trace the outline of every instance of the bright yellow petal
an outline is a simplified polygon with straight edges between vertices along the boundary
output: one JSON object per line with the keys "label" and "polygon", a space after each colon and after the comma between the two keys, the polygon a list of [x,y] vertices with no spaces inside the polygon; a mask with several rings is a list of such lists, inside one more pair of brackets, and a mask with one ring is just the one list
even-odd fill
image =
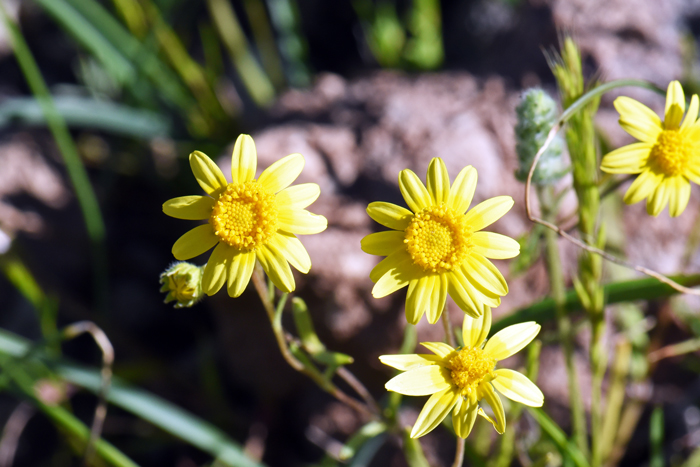
{"label": "bright yellow petal", "polygon": [[473,198],[477,183],[477,171],[471,166],[466,166],[459,174],[452,185],[447,203],[447,206],[451,208],[457,213],[462,214],[466,212],[470,205]]}
{"label": "bright yellow petal", "polygon": [[227,274],[227,287],[229,296],[234,297],[239,297],[245,290],[251,278],[255,264],[256,256],[254,252],[250,251],[251,252],[242,252],[234,256],[229,262],[229,268]]}
{"label": "bright yellow petal", "polygon": [[403,169],[399,175],[399,188],[409,208],[414,212],[418,212],[432,204],[430,196],[426,188],[416,174],[412,171],[408,169]]}
{"label": "bright yellow petal", "polygon": [[440,362],[442,362],[442,360],[439,356],[430,354],[402,354],[398,355],[383,355],[379,357],[380,361],[384,364],[399,370],[406,371],[429,365],[435,365]]}
{"label": "bright yellow petal", "polygon": [[256,254],[257,258],[267,275],[277,288],[284,292],[289,293],[295,290],[295,283],[291,269],[283,254],[272,245],[268,244],[257,249]]}
{"label": "bright yellow petal", "polygon": [[477,392],[477,396],[480,400],[484,400],[492,409],[494,413],[494,419],[488,419],[493,423],[494,427],[499,434],[503,434],[506,427],[505,412],[501,400],[490,383],[483,383],[478,386]]}
{"label": "bright yellow petal", "polygon": [[238,252],[236,249],[222,242],[213,251],[205,267],[202,278],[202,290],[208,295],[214,295],[219,291],[226,281],[228,268],[228,264]]}
{"label": "bright yellow petal", "polygon": [[648,160],[653,144],[642,142],[638,142],[617,149],[605,155],[601,162],[601,170],[608,173],[625,174],[634,174],[642,172]]}
{"label": "bright yellow petal", "polygon": [[405,208],[390,203],[382,202],[373,202],[368,205],[366,211],[371,218],[380,224],[389,228],[402,231],[406,229],[413,217],[413,213]]}
{"label": "bright yellow petal", "polygon": [[190,230],[180,237],[175,243],[172,248],[172,253],[175,258],[179,260],[187,260],[200,255],[215,246],[219,241],[219,237],[216,236],[209,224],[204,224]]}
{"label": "bright yellow petal", "polygon": [[679,82],[674,80],[668,85],[665,105],[664,128],[667,129],[674,129],[678,128],[681,122],[685,108],[685,99],[683,89]]}
{"label": "bright yellow petal", "polygon": [[224,190],[228,184],[221,170],[210,158],[200,151],[195,151],[189,155],[190,166],[197,181],[203,190],[208,194],[214,197]]}
{"label": "bright yellow petal", "polygon": [[[373,288],[372,295],[376,298],[381,298],[409,285],[409,283],[417,281],[420,277],[419,271],[410,263],[401,263],[401,267],[392,268],[378,279]],[[384,260],[386,261],[394,255],[393,255]],[[380,267],[381,263],[376,267]]]}
{"label": "bright yellow petal", "polygon": [[433,274],[428,276],[424,276],[417,280],[413,280],[409,284],[405,309],[406,320],[411,324],[417,324],[423,315],[428,309],[435,279]]}
{"label": "bright yellow petal", "polygon": [[304,209],[314,202],[320,196],[320,186],[314,183],[306,183],[302,184],[291,186],[279,192],[276,196],[277,207],[291,209]]}
{"label": "bright yellow petal", "polygon": [[450,190],[450,184],[448,172],[446,166],[441,158],[433,158],[429,165],[427,173],[427,189],[433,201],[433,204],[440,204],[448,201]]}
{"label": "bright yellow petal", "polygon": [[317,234],[327,229],[327,219],[323,216],[312,213],[306,210],[298,209],[279,209],[278,214],[278,229],[289,233],[306,235],[311,234]]}
{"label": "bright yellow petal", "polygon": [[669,202],[669,213],[671,217],[678,217],[686,208],[690,198],[691,190],[690,182],[684,176],[677,176],[670,179],[671,184]]}
{"label": "bright yellow petal", "polygon": [[453,408],[460,396],[459,390],[455,387],[449,387],[443,391],[433,394],[426,403],[420,413],[411,433],[411,438],[417,438],[422,436],[431,431],[440,424]]}
{"label": "bright yellow petal", "polygon": [[424,347],[431,351],[444,360],[450,355],[455,352],[454,348],[447,344],[442,342],[421,342],[420,344]]}
{"label": "bright yellow petal", "polygon": [[700,184],[700,160],[693,165],[692,164],[688,167],[685,174],[688,179],[697,184]]}
{"label": "bright yellow petal", "polygon": [[370,273],[370,279],[376,283],[380,278],[393,269],[399,269],[414,268],[412,259],[408,254],[406,250],[400,250],[393,253],[376,265]]}
{"label": "bright yellow petal", "polygon": [[681,125],[681,131],[691,127],[697,120],[698,116],[698,112],[700,109],[700,100],[696,94],[691,97],[691,101],[682,124]]}
{"label": "bright yellow petal", "polygon": [[257,167],[257,154],[254,141],[249,135],[241,134],[236,140],[232,154],[231,168],[232,174],[232,179],[233,183],[244,183],[252,180],[255,178]]}
{"label": "bright yellow petal", "polygon": [[459,398],[457,403],[453,411],[452,418],[453,426],[457,435],[461,438],[467,438],[469,435],[472,429],[478,414],[478,404],[462,398]]}
{"label": "bright yellow petal", "polygon": [[393,230],[378,232],[365,236],[361,241],[361,249],[366,253],[381,256],[388,256],[401,248],[405,248],[404,239],[405,232]]}
{"label": "bright yellow petal", "polygon": [[450,369],[437,365],[426,365],[402,373],[388,381],[385,386],[387,390],[399,393],[404,395],[419,396],[430,395],[445,389],[451,387]]}
{"label": "bright yellow petal", "polygon": [[543,404],[544,396],[539,388],[529,379],[524,375],[516,371],[508,369],[499,369],[494,372],[498,376],[491,382],[496,390],[510,399],[532,407],[541,407]]}
{"label": "bright yellow petal", "polygon": [[474,299],[478,307],[479,315],[483,314],[485,307],[497,308],[501,302],[500,297],[487,289],[481,284],[473,282],[469,279],[465,273],[465,268],[463,267],[458,270],[464,278],[464,282],[462,284],[467,293]]}
{"label": "bright yellow petal", "polygon": [[632,182],[623,199],[626,204],[634,204],[649,196],[656,188],[663,179],[663,175],[656,174],[650,170],[645,170]]}
{"label": "bright yellow petal", "polygon": [[304,165],[304,159],[301,154],[295,153],[287,156],[277,161],[264,170],[257,181],[270,192],[275,193],[287,187],[299,176],[303,169]]}
{"label": "bright yellow petal", "polygon": [[670,194],[669,182],[670,178],[664,177],[662,181],[658,184],[656,188],[647,199],[647,214],[657,217],[660,214],[668,203]]}
{"label": "bright yellow petal", "polygon": [[514,204],[513,199],[509,196],[498,196],[484,201],[476,206],[465,214],[465,222],[470,225],[473,231],[478,231],[492,224],[508,212]]}
{"label": "bright yellow petal", "polygon": [[474,233],[471,238],[473,245],[473,252],[491,259],[507,259],[512,258],[518,255],[520,251],[520,246],[517,241],[504,235],[492,232],[479,231]]}
{"label": "bright yellow petal", "polygon": [[282,232],[278,232],[270,239],[270,244],[283,254],[283,255],[292,266],[304,274],[308,273],[311,267],[311,260],[306,249],[295,235]]}
{"label": "bright yellow petal", "polygon": [[452,271],[446,274],[448,281],[448,293],[452,298],[459,308],[473,318],[477,318],[482,315],[483,307],[469,292],[465,286],[469,282],[460,271]]}
{"label": "bright yellow petal", "polygon": [[434,324],[439,320],[441,315],[445,309],[447,294],[447,277],[443,274],[435,276],[435,280],[433,285],[433,289],[430,296],[430,302],[427,311],[427,319],[430,324]]}
{"label": "bright yellow petal", "polygon": [[488,340],[484,348],[484,352],[498,361],[507,358],[516,353],[527,345],[536,337],[542,327],[534,322],[526,322],[506,327],[497,333]]}
{"label": "bright yellow petal", "polygon": [[465,314],[462,330],[463,341],[465,347],[480,348],[490,331],[492,317],[491,308],[487,306],[482,316],[478,318],[473,318]]}
{"label": "bright yellow petal", "polygon": [[163,205],[163,212],[167,215],[175,218],[189,220],[204,220],[210,217],[212,208],[215,202],[211,197],[205,196],[185,196],[168,200]]}
{"label": "bright yellow petal", "polygon": [[614,101],[614,105],[620,114],[619,123],[625,131],[638,140],[649,143],[655,143],[658,136],[662,129],[661,119],[650,109],[646,106],[635,100],[625,96],[621,96]]}
{"label": "bright yellow petal", "polygon": [[461,268],[467,277],[473,284],[477,283],[481,285],[489,291],[496,295],[505,296],[508,292],[508,286],[506,280],[498,269],[487,259],[478,253],[474,253],[466,258],[464,266]]}

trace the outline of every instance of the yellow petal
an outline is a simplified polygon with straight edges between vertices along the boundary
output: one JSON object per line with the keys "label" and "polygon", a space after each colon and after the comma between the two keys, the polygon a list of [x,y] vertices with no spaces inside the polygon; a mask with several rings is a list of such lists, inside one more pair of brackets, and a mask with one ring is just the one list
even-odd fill
{"label": "yellow petal", "polygon": [[512,258],[518,255],[520,251],[520,246],[517,241],[504,235],[492,232],[481,231],[473,233],[471,238],[473,245],[472,251],[475,253],[491,259],[507,259]]}
{"label": "yellow petal", "polygon": [[427,189],[431,197],[434,204],[440,204],[448,201],[450,190],[450,184],[449,177],[446,166],[441,158],[433,158],[429,165],[427,173]]}
{"label": "yellow petal", "polygon": [[459,174],[452,185],[447,203],[447,206],[451,208],[456,212],[462,214],[466,212],[470,205],[473,198],[477,182],[477,171],[471,166],[466,166]]}
{"label": "yellow petal", "polygon": [[462,398],[459,398],[457,403],[453,411],[452,420],[455,433],[461,438],[467,438],[469,435],[472,429],[478,414],[478,405]]}
{"label": "yellow petal", "polygon": [[478,253],[474,253],[467,257],[464,265],[461,269],[474,285],[479,284],[494,294],[502,296],[508,294],[508,286],[505,279],[499,270],[487,259]]}
{"label": "yellow petal", "polygon": [[236,249],[222,242],[213,251],[205,267],[202,278],[202,288],[205,293],[210,296],[215,294],[219,291],[226,281],[229,263],[238,252]]}
{"label": "yellow petal", "polygon": [[694,164],[690,164],[686,171],[686,177],[691,181],[697,184],[700,184],[700,160]]}
{"label": "yellow petal", "polygon": [[447,344],[442,342],[421,342],[420,344],[437,355],[444,360],[448,356],[454,352],[456,352],[454,348]]}
{"label": "yellow petal", "polygon": [[460,396],[459,390],[455,387],[449,387],[443,391],[433,394],[426,403],[420,413],[411,433],[411,438],[417,438],[422,436],[431,431],[440,424],[453,408]]}
{"label": "yellow petal", "polygon": [[541,329],[540,325],[534,322],[525,322],[507,327],[497,333],[488,340],[484,348],[485,353],[498,361],[509,357],[523,348],[535,338]]}
{"label": "yellow petal", "polygon": [[403,354],[399,355],[383,355],[379,357],[380,361],[384,364],[403,371],[411,370],[428,365],[435,365],[443,360],[439,356],[430,354]]}
{"label": "yellow petal", "polygon": [[500,297],[482,286],[481,284],[472,282],[464,273],[464,269],[463,267],[458,270],[464,278],[464,282],[462,284],[467,293],[473,298],[477,305],[479,315],[483,314],[485,307],[497,308],[501,302]]}
{"label": "yellow petal", "polygon": [[663,175],[653,173],[651,170],[645,170],[635,179],[627,191],[623,199],[626,204],[634,204],[649,196],[663,180]]}
{"label": "yellow petal", "polygon": [[483,383],[479,385],[477,390],[478,398],[487,402],[494,412],[494,419],[487,418],[493,423],[495,430],[500,434],[504,433],[506,427],[505,412],[501,400],[490,383]]}
{"label": "yellow petal", "polygon": [[304,165],[304,159],[301,154],[295,153],[287,156],[277,161],[264,170],[257,181],[270,192],[275,193],[287,187],[299,176],[303,169]]}
{"label": "yellow petal", "polygon": [[382,256],[388,256],[401,248],[405,249],[404,238],[405,232],[393,230],[378,232],[365,236],[361,241],[361,248],[365,253]]}
{"label": "yellow petal", "polygon": [[686,208],[690,198],[691,190],[690,182],[684,177],[680,176],[672,177],[672,184],[669,201],[669,213],[671,217],[678,217]]}
{"label": "yellow petal", "polygon": [[327,229],[327,219],[323,216],[311,213],[309,211],[301,209],[279,209],[278,214],[278,229],[282,231],[294,234],[300,234],[305,235],[319,233]]}
{"label": "yellow petal", "polygon": [[441,315],[445,309],[447,294],[447,277],[443,274],[435,276],[435,280],[433,285],[433,289],[430,296],[430,302],[427,311],[427,319],[430,324],[434,324],[439,320]]}
{"label": "yellow petal", "polygon": [[419,280],[410,282],[408,290],[405,311],[407,321],[411,324],[417,324],[429,306],[430,300],[434,285],[435,279],[434,275],[422,276]]}
{"label": "yellow petal", "polygon": [[187,260],[200,255],[213,247],[219,242],[219,238],[215,234],[209,224],[204,224],[190,230],[180,237],[175,243],[172,248],[172,252],[174,257],[179,260]]}
{"label": "yellow petal", "polygon": [[399,175],[399,184],[400,190],[409,208],[414,212],[418,212],[431,205],[431,198],[426,188],[415,173],[408,169],[403,169]]}
{"label": "yellow petal", "polygon": [[253,251],[236,254],[229,262],[229,269],[227,275],[227,288],[229,296],[234,297],[239,297],[245,290],[250,280],[255,264],[256,256]]}
{"label": "yellow petal", "polygon": [[419,396],[430,395],[445,389],[451,387],[450,369],[437,365],[426,365],[402,373],[388,381],[385,386],[387,390],[399,393],[404,395]]}
{"label": "yellow petal", "polygon": [[369,216],[378,223],[389,228],[402,231],[406,229],[413,217],[413,213],[405,208],[390,203],[382,202],[373,202],[368,205],[366,210]]}
{"label": "yellow petal", "polygon": [[271,244],[266,244],[256,250],[256,256],[267,275],[277,288],[286,293],[291,293],[295,288],[295,283],[291,269],[283,254]]}
{"label": "yellow petal", "polygon": [[216,198],[219,193],[225,189],[228,184],[221,170],[210,158],[200,151],[195,151],[189,155],[190,166],[197,181],[203,190],[208,194]]}
{"label": "yellow petal", "polygon": [[[374,298],[381,298],[390,294],[407,286],[412,282],[418,280],[418,278],[413,276],[404,268],[393,268],[388,271],[377,280],[372,290],[372,294]],[[404,263],[407,267],[409,265]]]}
{"label": "yellow petal", "polygon": [[678,81],[673,81],[668,85],[665,106],[664,129],[675,129],[679,127],[685,108],[685,99],[682,87]]}
{"label": "yellow petal", "polygon": [[175,218],[189,220],[204,220],[210,217],[212,208],[215,202],[211,197],[205,196],[185,196],[168,200],[163,205],[163,212],[167,215]]}
{"label": "yellow petal", "polygon": [[295,235],[282,232],[278,232],[270,239],[270,244],[274,246],[277,250],[281,252],[288,262],[295,268],[304,274],[308,273],[311,267],[311,260],[306,249]]}
{"label": "yellow petal", "polygon": [[302,184],[291,186],[279,192],[276,196],[277,207],[291,209],[304,209],[314,202],[320,196],[320,186],[314,183],[306,183]]}
{"label": "yellow petal", "polygon": [[653,193],[647,198],[647,214],[657,217],[665,207],[668,202],[670,194],[669,183],[668,185],[669,178],[664,177],[661,182],[657,186]]}
{"label": "yellow petal", "polygon": [[462,330],[463,341],[465,347],[480,348],[490,331],[492,317],[491,308],[485,306],[485,310],[481,317],[475,319],[465,314]]}
{"label": "yellow petal", "polygon": [[543,404],[544,396],[539,388],[529,379],[524,375],[516,371],[508,369],[499,369],[494,372],[497,375],[495,379],[491,381],[495,389],[510,399],[532,407],[541,407]]}
{"label": "yellow petal", "polygon": [[236,140],[232,154],[232,160],[231,164],[232,178],[233,183],[244,183],[252,180],[255,178],[257,167],[257,154],[254,141],[249,135],[241,134]]}
{"label": "yellow petal", "polygon": [[398,250],[377,264],[370,273],[370,279],[376,283],[380,278],[393,269],[398,269],[415,268],[415,267],[411,258],[408,254],[406,250]]}
{"label": "yellow petal", "polygon": [[691,127],[697,120],[698,116],[698,112],[700,109],[700,100],[696,94],[691,97],[691,101],[686,114],[685,118],[682,123],[680,129],[684,130]]}
{"label": "yellow petal", "polygon": [[605,155],[601,162],[601,170],[608,173],[625,174],[636,174],[642,171],[648,160],[653,144],[642,142],[638,142],[617,149]]}
{"label": "yellow petal", "polygon": [[452,298],[459,308],[473,318],[477,318],[482,315],[483,307],[469,291],[473,289],[473,286],[468,290],[465,285],[469,282],[464,275],[458,271],[452,271],[446,274],[448,281],[448,293]]}
{"label": "yellow petal", "polygon": [[619,123],[625,131],[638,140],[649,143],[655,143],[658,136],[662,129],[661,119],[650,109],[646,106],[635,100],[625,96],[621,96],[614,101],[614,105],[620,114]]}
{"label": "yellow petal", "polygon": [[499,196],[484,201],[476,206],[465,214],[465,222],[470,225],[473,231],[479,231],[495,222],[508,212],[512,207],[514,203],[513,199],[509,196]]}

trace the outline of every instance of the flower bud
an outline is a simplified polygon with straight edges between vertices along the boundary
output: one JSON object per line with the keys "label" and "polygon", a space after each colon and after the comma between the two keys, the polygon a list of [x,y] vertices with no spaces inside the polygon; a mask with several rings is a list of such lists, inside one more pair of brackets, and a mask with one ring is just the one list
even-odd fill
{"label": "flower bud", "polygon": [[174,308],[190,307],[197,303],[203,296],[201,284],[202,276],[204,267],[195,265],[187,262],[176,262],[160,275],[161,292],[167,292],[165,303],[176,301]]}
{"label": "flower bud", "polygon": [[[551,128],[555,125],[557,118],[557,104],[543,89],[533,88],[525,92],[520,103],[516,108],[517,122],[515,129],[516,137],[516,150],[518,158],[519,166],[515,174],[517,179],[522,182],[526,181],[531,166],[538,151],[544,143]],[[567,169],[562,157],[563,141],[557,134],[547,149],[541,156],[532,178],[532,183],[542,185],[554,183],[566,173]]]}

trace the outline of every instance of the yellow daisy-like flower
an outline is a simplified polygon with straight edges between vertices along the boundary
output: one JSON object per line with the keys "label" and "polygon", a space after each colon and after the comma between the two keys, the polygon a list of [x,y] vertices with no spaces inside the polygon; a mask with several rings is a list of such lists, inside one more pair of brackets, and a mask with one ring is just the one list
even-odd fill
{"label": "yellow daisy-like flower", "polygon": [[669,214],[673,217],[680,215],[685,209],[689,201],[691,190],[690,181],[700,185],[700,122],[697,121],[700,102],[697,95],[693,95],[684,120],[685,99],[682,87],[678,81],[673,81],[668,86],[666,100],[664,122],[652,110],[635,100],[628,97],[618,97],[613,104],[620,114],[619,123],[625,131],[640,141],[615,150],[604,156],[601,163],[601,170],[608,173],[627,174],[639,174],[626,193],[624,199],[627,204],[634,204],[647,197],[647,212],[656,217],[669,203]]}
{"label": "yellow daisy-like flower", "polygon": [[461,309],[473,317],[481,316],[486,308],[500,305],[500,297],[508,293],[508,286],[503,276],[488,258],[501,259],[511,258],[519,255],[519,245],[515,240],[500,234],[481,231],[504,215],[514,205],[511,196],[500,196],[484,201],[467,212],[473,197],[477,181],[477,171],[471,166],[464,168],[451,186],[446,166],[441,158],[433,158],[427,172],[427,188],[412,170],[402,170],[399,176],[399,184],[402,195],[411,210],[385,202],[372,202],[367,209],[369,216],[377,222],[393,230],[370,234],[362,239],[361,248],[368,254],[387,256],[371,272],[370,277],[375,283],[372,293],[375,298],[384,297],[408,285],[406,316],[408,323],[417,324],[426,311],[429,323],[436,323],[441,316],[448,293]]}
{"label": "yellow daisy-like flower", "polygon": [[307,273],[311,266],[309,255],[295,234],[315,234],[327,229],[327,220],[304,209],[318,198],[321,190],[317,184],[311,183],[289,186],[300,174],[305,163],[302,154],[292,154],[272,164],[256,180],[257,155],[253,139],[247,135],[239,135],[234,147],[231,167],[232,183],[228,183],[219,167],[205,154],[195,150],[188,158],[196,180],[209,196],[188,196],[171,199],[162,205],[164,213],[175,218],[191,220],[207,220],[208,222],[189,231],[177,240],[172,248],[173,256],[182,261],[200,255],[215,246],[202,275],[202,290],[209,295],[216,294],[226,282],[229,295],[236,298],[243,293],[251,277],[256,259],[275,285],[285,293],[295,290],[295,283],[289,263],[301,272]]}
{"label": "yellow daisy-like flower", "polygon": [[[500,331],[486,341],[491,325],[491,310],[487,307],[483,315],[476,319],[466,316],[462,328],[464,347],[455,349],[443,342],[426,342],[421,344],[435,354],[419,354],[385,355],[379,357],[381,362],[404,372],[388,381],[385,386],[388,390],[411,396],[431,395],[420,413],[411,433],[413,439],[431,432],[452,410],[452,421],[456,434],[465,439],[472,430],[477,414],[482,416],[493,424],[497,432],[501,434],[505,431],[506,423],[504,409],[496,390],[510,399],[534,407],[541,407],[545,398],[539,388],[521,373],[508,369],[495,369],[497,362],[514,354],[531,342],[539,332],[540,326],[532,321],[511,326]],[[479,405],[480,401],[485,401],[492,409],[495,418],[489,417]]]}

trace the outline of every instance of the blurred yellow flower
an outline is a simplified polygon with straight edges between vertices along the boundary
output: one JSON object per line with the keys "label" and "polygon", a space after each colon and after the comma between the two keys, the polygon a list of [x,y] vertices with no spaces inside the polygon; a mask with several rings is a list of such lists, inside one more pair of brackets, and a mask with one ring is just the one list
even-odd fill
{"label": "blurred yellow flower", "polygon": [[295,234],[315,234],[327,229],[326,217],[313,214],[304,209],[316,200],[320,193],[319,185],[312,183],[289,186],[300,174],[305,163],[302,154],[292,154],[272,164],[256,180],[257,155],[253,139],[247,135],[240,135],[236,141],[232,156],[232,183],[228,183],[219,167],[205,154],[195,150],[189,157],[191,167],[197,182],[209,196],[187,196],[172,199],[163,204],[163,213],[176,218],[190,220],[207,220],[208,222],[189,231],[177,240],[172,248],[173,256],[182,261],[200,255],[215,246],[202,275],[202,290],[209,295],[216,294],[226,282],[229,296],[239,297],[247,286],[257,259],[276,287],[285,292],[292,292],[296,286],[289,263],[304,274],[310,270],[311,262],[307,252]]}
{"label": "blurred yellow flower", "polygon": [[[411,433],[413,439],[431,432],[452,410],[452,421],[456,434],[465,439],[471,431],[477,415],[481,415],[493,424],[497,432],[503,434],[506,424],[504,409],[496,390],[512,400],[534,407],[543,406],[544,397],[540,389],[523,374],[509,369],[495,369],[497,362],[514,354],[531,342],[539,332],[540,326],[532,321],[511,326],[500,331],[486,341],[491,325],[491,310],[487,307],[483,315],[476,319],[465,316],[462,332],[464,347],[454,349],[441,341],[420,343],[434,354],[383,355],[379,357],[381,362],[404,372],[388,381],[385,386],[388,390],[411,396],[431,395],[420,413]],[[489,417],[479,405],[480,401],[485,401],[492,409],[494,417]]]}
{"label": "blurred yellow flower", "polygon": [[693,95],[684,120],[685,99],[682,87],[678,81],[673,81],[668,86],[666,100],[664,122],[652,110],[635,100],[628,97],[618,97],[613,104],[620,114],[619,123],[625,131],[640,141],[617,149],[604,156],[601,163],[601,170],[608,173],[627,174],[639,174],[626,193],[624,199],[627,204],[634,204],[647,197],[647,212],[656,217],[669,203],[669,214],[673,217],[680,215],[685,209],[689,201],[691,190],[690,181],[700,185],[700,125],[697,121],[700,102],[697,95]]}
{"label": "blurred yellow flower", "polygon": [[399,176],[400,190],[411,211],[399,206],[384,202],[372,202],[367,209],[369,216],[377,222],[393,230],[374,233],[362,238],[361,247],[368,254],[387,256],[371,272],[370,277],[375,283],[372,293],[375,298],[383,297],[407,286],[406,315],[408,323],[417,324],[426,311],[429,323],[436,323],[441,316],[448,293],[461,309],[473,317],[481,316],[486,308],[500,305],[500,297],[508,293],[508,286],[503,276],[488,258],[501,259],[511,258],[519,255],[519,244],[514,240],[501,234],[480,231],[504,215],[514,205],[511,196],[500,196],[484,201],[467,212],[475,191],[477,180],[476,170],[470,165],[462,170],[451,187],[446,167],[441,158],[433,158],[427,172],[427,188],[412,170],[402,170]]}

